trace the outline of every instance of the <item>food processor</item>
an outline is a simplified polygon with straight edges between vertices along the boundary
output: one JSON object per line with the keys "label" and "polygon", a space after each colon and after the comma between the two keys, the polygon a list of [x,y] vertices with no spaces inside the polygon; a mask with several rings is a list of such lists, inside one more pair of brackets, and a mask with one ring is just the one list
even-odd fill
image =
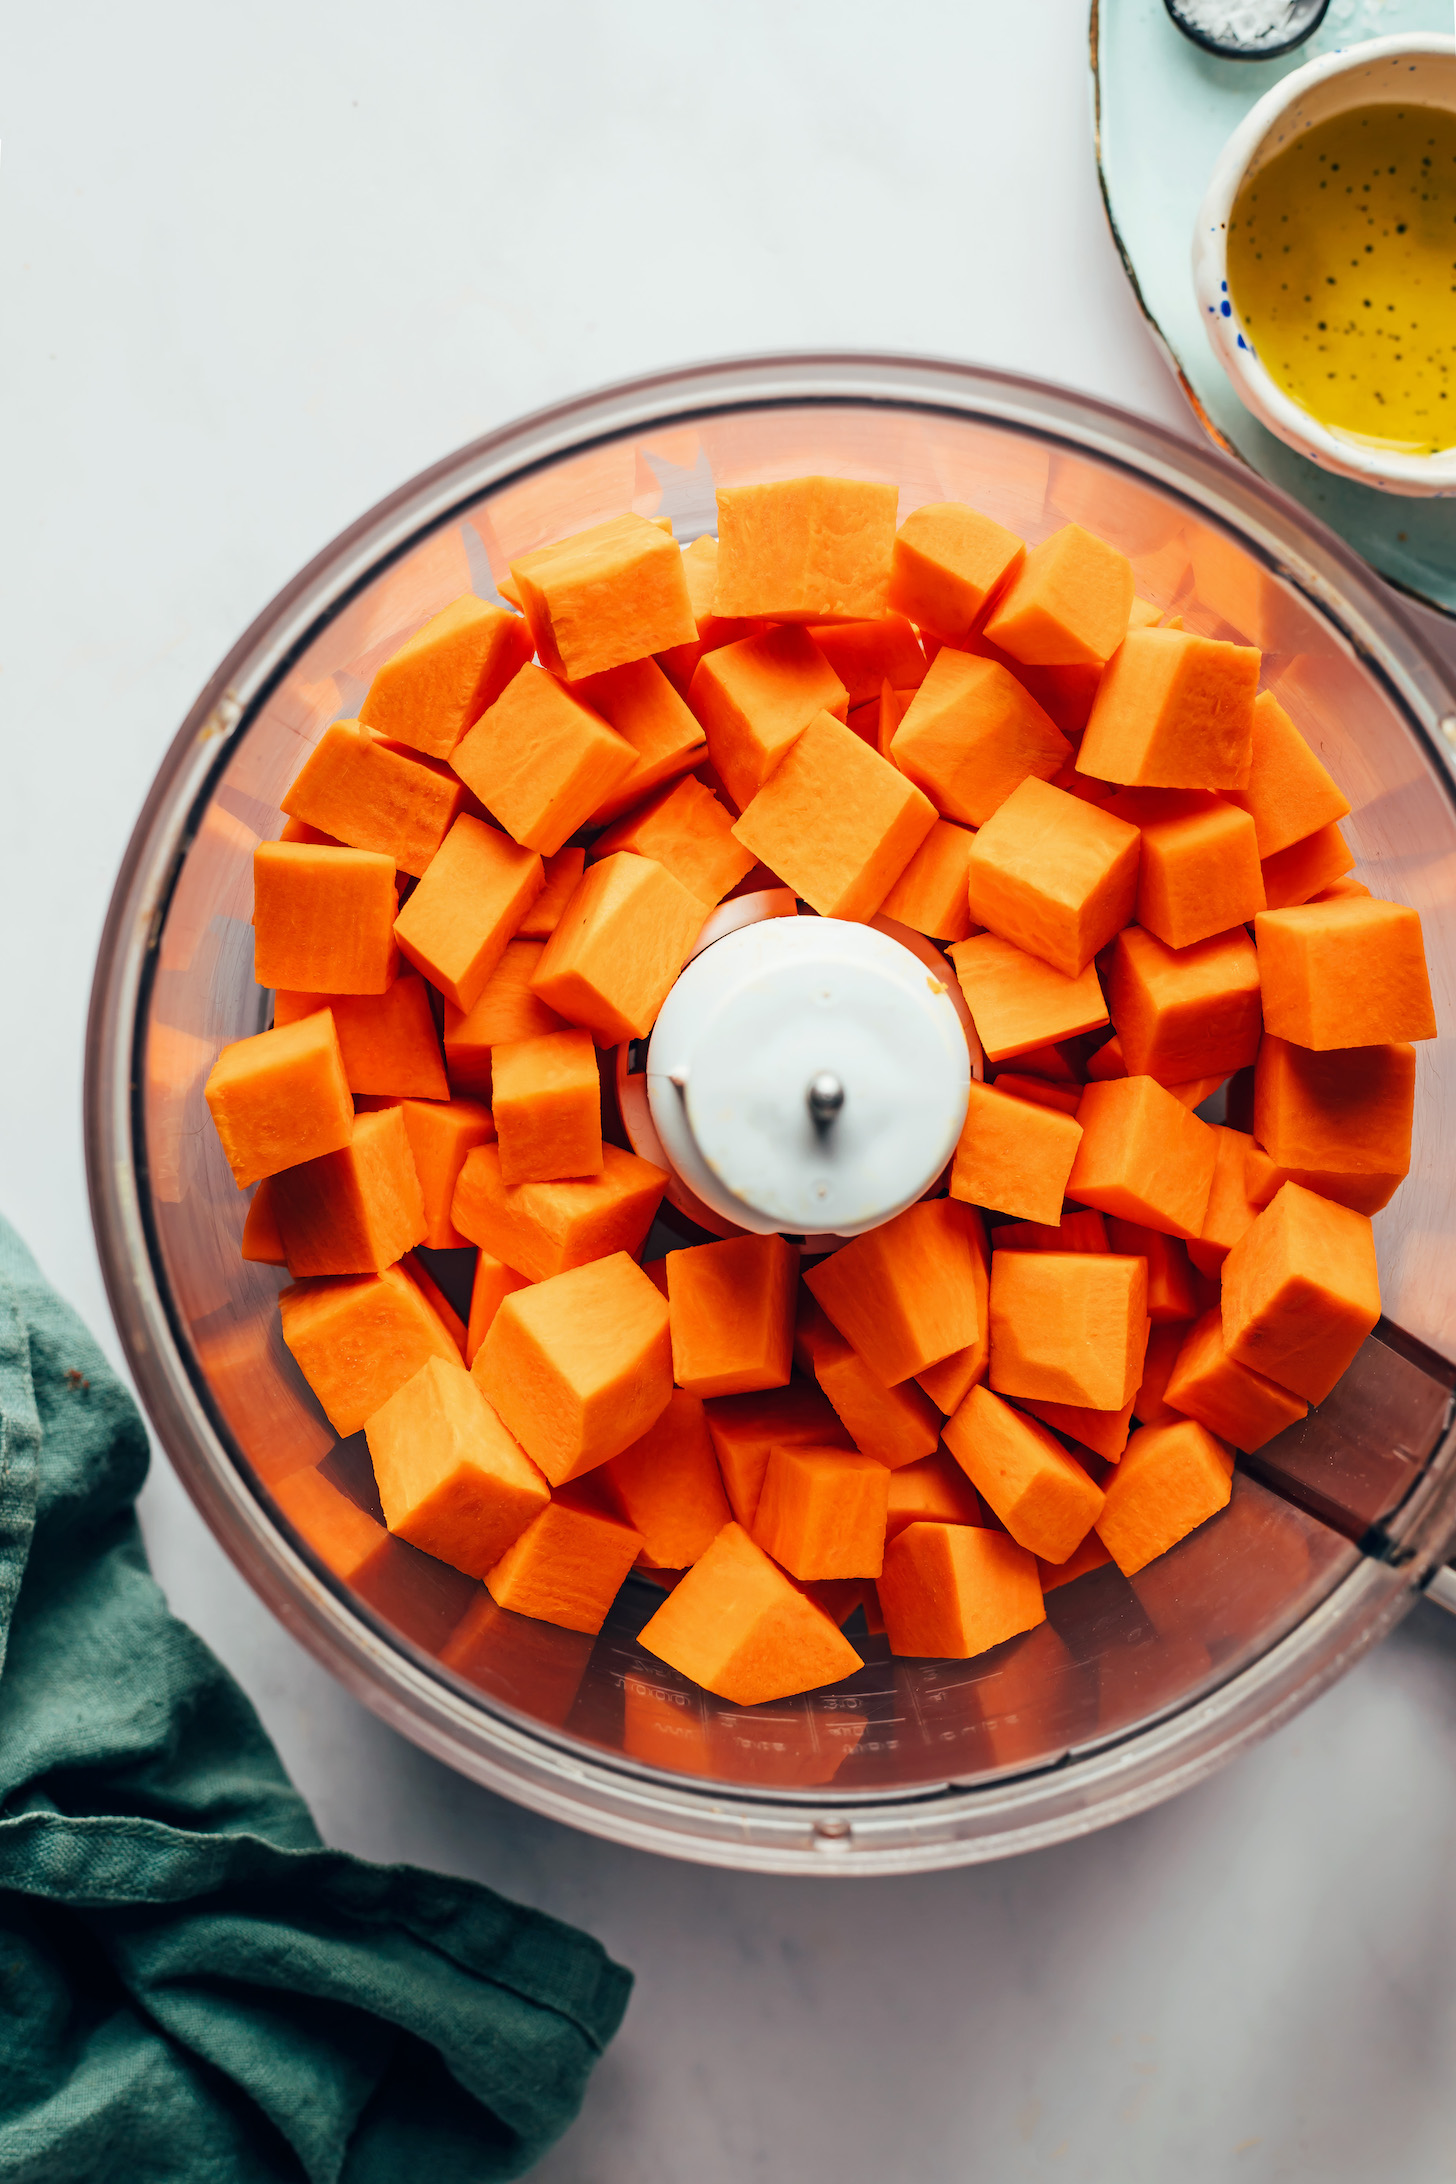
{"label": "food processor", "polygon": [[[327,548],[257,619],[199,698],[152,786],[119,876],[102,943],[88,1026],[86,1132],[93,1219],[114,1316],[155,1432],[222,1546],[284,1624],[383,1719],[471,1778],[552,1817],[639,1847],[743,1869],[838,1874],[922,1871],[1047,1844],[1117,1819],[1189,1785],[1317,1695],[1428,1588],[1456,1592],[1442,1568],[1455,1533],[1456,1169],[1446,1148],[1456,1088],[1446,1039],[1419,1048],[1411,1174],[1375,1223],[1385,1316],[1327,1402],[1237,1467],[1230,1507],[1129,1581],[1105,1566],[1049,1593],[1045,1625],[969,1661],[898,1659],[856,1624],[862,1671],[837,1686],[747,1710],[714,1699],[642,1650],[636,1635],[663,1596],[645,1575],[630,1578],[596,1639],[510,1614],[477,1583],[384,1531],[364,1437],[336,1438],[282,1343],[276,1299],[287,1275],[239,1256],[247,1198],[234,1187],[202,1098],[219,1047],[267,1027],[272,998],[252,980],[252,853],[281,830],[280,799],[325,726],[356,714],[375,670],[424,620],[467,590],[494,600],[513,557],[629,509],[670,521],[680,542],[715,529],[717,488],[817,472],[896,483],[902,517],[924,501],[966,500],[1031,542],[1075,520],[1129,554],[1140,594],[1196,631],[1261,647],[1265,678],[1351,799],[1345,830],[1367,885],[1420,911],[1439,1022],[1451,1021],[1456,963],[1456,704],[1439,665],[1387,589],[1290,500],[1217,454],[1101,404],[1016,376],[897,356],[798,355],[696,367],[637,381],[538,413],[457,453],[393,495]],[[940,952],[901,926],[813,920],[784,888],[759,887],[716,912],[652,1032],[603,1056],[606,1132],[671,1174],[645,1257],[748,1227],[780,1228],[821,1249],[910,1203],[944,1166],[943,1138],[981,1052]],[[923,1100],[878,1163],[833,1150],[902,1038]],[[836,1038],[805,1037],[826,945],[860,932],[864,958],[834,966]],[[468,1290],[468,1254],[420,1255],[457,1304]],[[735,1099],[749,1079],[778,1088],[750,1129]],[[891,1114],[907,1080],[902,1059],[874,1095]],[[884,1009],[879,1038],[854,1042],[868,1009]],[[922,997],[896,1002],[891,959]]]}

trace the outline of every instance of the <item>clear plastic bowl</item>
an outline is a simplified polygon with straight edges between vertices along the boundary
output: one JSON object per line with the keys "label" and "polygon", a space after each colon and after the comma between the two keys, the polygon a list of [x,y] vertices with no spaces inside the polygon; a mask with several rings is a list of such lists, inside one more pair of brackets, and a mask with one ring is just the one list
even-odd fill
{"label": "clear plastic bowl", "polygon": [[285,1624],[382,1718],[464,1773],[553,1817],[642,1848],[757,1870],[869,1873],[935,1868],[1046,1844],[1106,1823],[1186,1787],[1306,1702],[1396,1620],[1446,1553],[1456,1516],[1456,1455],[1448,1429],[1456,1340],[1452,1060],[1445,1041],[1420,1049],[1413,1173],[1377,1226],[1387,1319],[1323,1409],[1240,1468],[1230,1509],[1129,1583],[1107,1568],[1050,1594],[1046,1625],[972,1662],[896,1660],[872,1637],[862,1673],[838,1688],[747,1711],[716,1703],[641,1651],[634,1636],[660,1595],[633,1578],[596,1641],[497,1610],[481,1587],[383,1533],[362,1437],[337,1443],[279,1339],[277,1272],[239,1259],[243,1212],[201,1098],[218,1047],[264,1027],[270,1000],[252,981],[251,862],[255,843],[280,831],[279,797],[327,721],[354,713],[375,667],[427,616],[467,588],[489,595],[512,555],[628,508],[671,516],[680,539],[714,528],[716,485],[822,471],[898,482],[903,513],[924,500],[967,499],[1034,541],[1071,518],[1095,527],[1131,554],[1142,593],[1201,631],[1262,646],[1268,681],[1326,758],[1355,807],[1348,834],[1369,883],[1422,912],[1440,1020],[1450,1022],[1456,958],[1456,813],[1440,740],[1456,723],[1439,666],[1360,562],[1254,474],[1113,409],[1020,378],[889,356],[797,356],[706,366],[633,383],[536,415],[457,454],[393,496],[334,543],[277,598],[225,661],[176,738],[140,818],[113,897],[96,976],[88,1041],[87,1146],[94,1219],[111,1302],[139,1389],[176,1469],[227,1552]]}

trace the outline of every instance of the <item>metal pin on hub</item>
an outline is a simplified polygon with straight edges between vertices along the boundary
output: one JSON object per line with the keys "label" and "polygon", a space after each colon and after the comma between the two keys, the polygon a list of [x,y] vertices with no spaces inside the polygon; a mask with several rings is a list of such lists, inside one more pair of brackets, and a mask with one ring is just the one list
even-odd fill
{"label": "metal pin on hub", "polygon": [[807,1104],[816,1128],[822,1132],[828,1129],[842,1109],[845,1101],[844,1087],[838,1077],[829,1071],[821,1071],[811,1079],[807,1093]]}

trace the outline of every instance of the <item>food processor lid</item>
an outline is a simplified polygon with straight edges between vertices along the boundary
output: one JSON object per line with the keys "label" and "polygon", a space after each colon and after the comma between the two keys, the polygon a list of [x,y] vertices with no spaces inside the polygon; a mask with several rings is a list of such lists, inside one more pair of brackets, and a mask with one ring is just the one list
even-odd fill
{"label": "food processor lid", "polygon": [[685,1182],[719,1212],[753,1232],[844,1237],[875,1227],[918,1199],[940,1174],[955,1148],[967,1111],[970,1059],[964,1029],[945,984],[899,942],[863,924],[802,915],[766,920],[728,934],[698,954],[679,977],[659,1015],[647,1053],[647,1086],[652,1115],[666,1152]]}

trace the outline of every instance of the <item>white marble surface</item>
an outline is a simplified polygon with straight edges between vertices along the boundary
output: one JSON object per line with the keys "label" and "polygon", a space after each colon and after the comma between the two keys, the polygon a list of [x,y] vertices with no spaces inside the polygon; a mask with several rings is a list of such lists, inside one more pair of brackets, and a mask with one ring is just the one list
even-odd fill
{"label": "white marble surface", "polygon": [[[0,1204],[116,1353],[89,1234],[78,1129],[83,1027],[92,956],[115,867],[156,763],[194,693],[245,623],[320,544],[399,480],[483,429],[581,386],[701,355],[792,345],[883,346],[961,356],[1057,377],[1191,431],[1118,268],[1095,189],[1083,0],[924,0],[898,10],[858,0],[419,1],[409,12],[362,0],[201,9],[152,0],[119,11],[87,1],[8,19],[0,203],[5,522],[0,537],[0,774],[8,834],[0,1096]],[[1456,2176],[1456,1633],[1430,1607],[1283,1734],[1184,1800],[1078,1845],[988,1869],[865,1884],[750,1879],[655,1861],[554,1828],[455,1779],[357,1709],[263,1614],[158,1462],[142,1507],[159,1576],[252,1692],[333,1842],[473,1874],[595,1928],[640,1977],[631,2012],[573,2131],[536,2174],[554,2184],[957,2184],[964,2178],[1103,2184],[1435,2183]]]}

